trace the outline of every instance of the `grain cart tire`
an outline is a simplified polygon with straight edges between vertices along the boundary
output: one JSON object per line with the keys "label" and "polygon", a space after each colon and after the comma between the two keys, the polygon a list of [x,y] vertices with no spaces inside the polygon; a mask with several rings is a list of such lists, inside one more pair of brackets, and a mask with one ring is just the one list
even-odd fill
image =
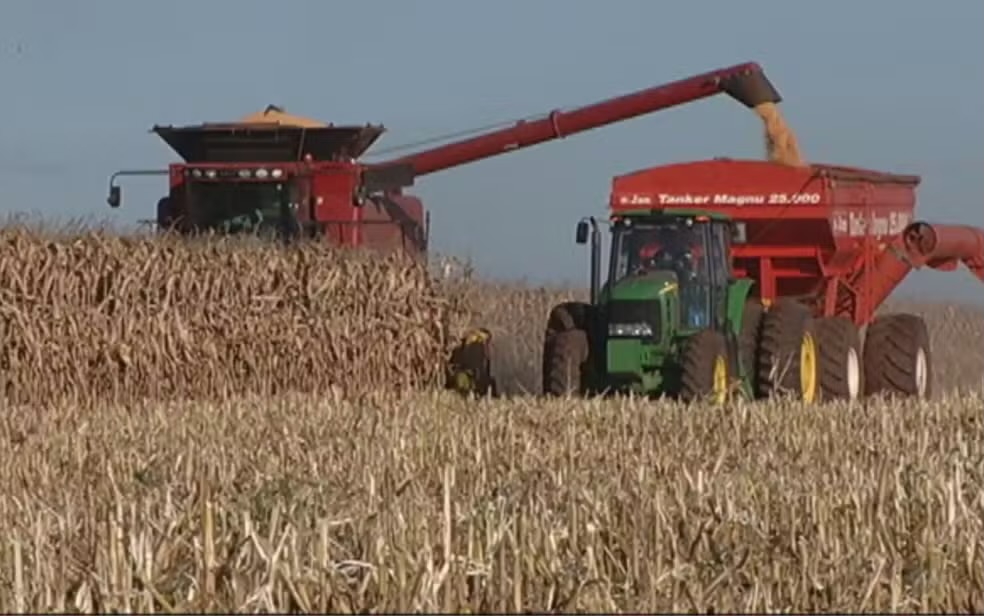
{"label": "grain cart tire", "polygon": [[844,400],[855,401],[861,396],[863,389],[862,347],[859,330],[850,319],[838,316],[820,318],[815,321],[815,333],[818,350],[818,372],[821,400]]}
{"label": "grain cart tire", "polygon": [[546,344],[544,349],[543,394],[550,396],[578,395],[584,391],[584,377],[590,352],[588,333],[581,329],[570,329],[565,331],[555,332]]}
{"label": "grain cart tire", "polygon": [[722,334],[713,330],[703,330],[694,335],[687,341],[681,357],[681,376],[679,398],[686,402],[696,402],[708,400],[716,404],[723,404],[727,399],[731,379],[726,342]]}
{"label": "grain cart tire", "polygon": [[933,382],[932,358],[929,334],[924,320],[918,316],[907,314],[892,314],[876,318],[869,326],[865,337],[864,350],[865,395],[894,394],[925,399],[931,395]]}
{"label": "grain cart tire", "polygon": [[757,367],[758,355],[764,308],[760,300],[756,299],[748,299],[745,304],[742,322],[742,327],[739,338],[739,350],[744,371],[751,384],[753,393],[758,391]]}
{"label": "grain cart tire", "polygon": [[809,308],[800,302],[788,298],[779,300],[766,311],[763,317],[759,349],[757,378],[760,396],[764,397],[786,392],[793,394],[796,398],[809,403],[815,402],[818,397],[817,348],[812,314]]}

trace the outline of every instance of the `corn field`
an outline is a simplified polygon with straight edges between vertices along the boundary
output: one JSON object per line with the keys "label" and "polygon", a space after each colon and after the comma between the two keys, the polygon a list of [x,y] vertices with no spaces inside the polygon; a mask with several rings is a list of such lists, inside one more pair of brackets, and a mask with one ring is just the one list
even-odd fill
{"label": "corn field", "polygon": [[[929,304],[898,306],[927,316],[933,338],[938,397],[927,404],[876,398],[855,404],[736,403],[722,409],[642,400],[538,400],[541,331],[550,306],[582,291],[484,283],[463,276],[434,279],[422,265],[398,258],[339,253],[320,245],[290,250],[230,239],[191,242],[91,233],[64,236],[11,228],[0,231],[0,328],[4,393],[0,407],[0,611],[279,612],[571,612],[762,611],[983,612],[984,608],[984,397],[984,315],[973,309]],[[495,371],[509,398],[469,401],[437,391],[445,352],[465,324],[492,329]]]}

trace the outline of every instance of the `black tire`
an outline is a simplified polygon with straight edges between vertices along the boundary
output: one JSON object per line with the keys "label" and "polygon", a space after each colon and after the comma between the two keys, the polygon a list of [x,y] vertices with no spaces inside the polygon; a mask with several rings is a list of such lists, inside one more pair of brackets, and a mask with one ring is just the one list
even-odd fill
{"label": "black tire", "polygon": [[171,228],[173,220],[173,214],[170,197],[163,197],[158,201],[156,219],[158,231],[163,233],[167,231]]}
{"label": "black tire", "polygon": [[548,316],[547,323],[547,334],[548,338],[552,333],[574,329],[580,329],[587,330],[591,317],[593,306],[585,302],[573,301],[567,301],[559,304],[552,308]]}
{"label": "black tire", "polygon": [[557,335],[566,331],[577,329],[585,331],[589,330],[588,324],[591,319],[592,306],[584,302],[571,301],[558,304],[552,308],[547,316],[547,328],[543,335],[543,351],[540,357],[540,377],[543,382],[543,391],[547,392],[549,388],[547,384],[550,367],[552,348]]}
{"label": "black tire", "polygon": [[[769,397],[781,393],[789,393],[799,399],[809,402],[815,401],[818,391],[815,366],[816,350],[814,331],[814,321],[810,309],[802,303],[787,298],[779,300],[768,309],[763,316],[758,361],[757,379],[760,397]],[[814,362],[814,371],[805,383],[801,375],[803,350],[809,344]]]}
{"label": "black tire", "polygon": [[864,344],[864,374],[866,395],[893,394],[926,399],[932,395],[933,385],[932,355],[928,330],[924,320],[918,316],[907,314],[892,314],[877,318],[869,325]]}
{"label": "black tire", "polygon": [[722,334],[713,330],[703,330],[692,336],[686,343],[681,359],[681,376],[679,398],[685,402],[696,402],[720,395],[725,396],[727,391],[719,392],[715,382],[716,363],[725,371],[725,389],[731,382],[726,341]]}
{"label": "black tire", "polygon": [[748,299],[745,304],[742,323],[742,327],[739,338],[739,352],[745,376],[750,380],[753,392],[758,392],[757,366],[763,316],[765,311],[761,301],[757,299]]}
{"label": "black tire", "polygon": [[849,318],[836,316],[817,319],[815,323],[815,331],[818,350],[818,371],[821,400],[857,400],[863,393],[863,385],[862,348],[859,330]]}
{"label": "black tire", "polygon": [[588,334],[583,329],[571,329],[554,333],[545,345],[543,361],[543,394],[549,396],[563,396],[580,394],[585,391],[584,378],[589,357],[590,348]]}

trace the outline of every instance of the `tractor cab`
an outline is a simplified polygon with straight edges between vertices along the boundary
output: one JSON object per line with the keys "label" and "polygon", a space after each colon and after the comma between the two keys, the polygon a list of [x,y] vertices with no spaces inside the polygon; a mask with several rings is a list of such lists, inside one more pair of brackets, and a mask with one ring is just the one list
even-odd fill
{"label": "tractor cab", "polygon": [[[591,303],[608,302],[621,299],[634,301],[648,299],[654,306],[664,298],[671,299],[663,329],[696,330],[706,328],[720,328],[723,322],[731,270],[729,253],[733,226],[728,219],[703,213],[647,212],[614,215],[610,222],[610,251],[607,281]],[[577,234],[579,243],[585,243],[592,230],[588,221],[581,221]],[[632,331],[614,323],[610,327],[610,336]]]}

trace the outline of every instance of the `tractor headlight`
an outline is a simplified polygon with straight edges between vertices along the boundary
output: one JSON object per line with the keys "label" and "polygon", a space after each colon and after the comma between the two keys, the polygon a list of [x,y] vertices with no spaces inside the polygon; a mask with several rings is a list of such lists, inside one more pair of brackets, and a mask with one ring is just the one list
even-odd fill
{"label": "tractor headlight", "polygon": [[271,177],[275,179],[281,178],[283,175],[283,170],[281,169],[276,168],[271,171]]}
{"label": "tractor headlight", "polygon": [[246,179],[251,177],[252,173],[250,169],[240,169],[238,172],[239,177]]}
{"label": "tractor headlight", "polygon": [[269,174],[268,170],[264,168],[260,168],[255,171],[255,177],[258,179],[265,179],[267,178]]}
{"label": "tractor headlight", "polygon": [[217,171],[214,169],[208,169],[206,172],[206,176],[210,179],[214,179],[217,175]]}
{"label": "tractor headlight", "polygon": [[639,322],[641,323],[610,323],[608,330],[609,336],[616,337],[636,337],[641,338],[648,337],[652,337],[654,333],[652,326],[647,323]]}

